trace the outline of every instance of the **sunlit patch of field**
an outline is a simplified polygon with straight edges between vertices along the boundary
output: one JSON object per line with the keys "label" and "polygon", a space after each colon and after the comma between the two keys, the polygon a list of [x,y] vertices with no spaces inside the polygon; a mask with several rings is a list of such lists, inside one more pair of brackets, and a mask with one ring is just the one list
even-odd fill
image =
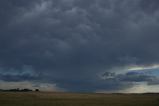
{"label": "sunlit patch of field", "polygon": [[0,106],[159,106],[159,94],[149,94],[145,95],[133,94],[125,94],[127,95],[119,94],[91,94],[69,93],[45,92],[25,92],[27,93],[18,92],[12,93],[14,92],[0,92]]}

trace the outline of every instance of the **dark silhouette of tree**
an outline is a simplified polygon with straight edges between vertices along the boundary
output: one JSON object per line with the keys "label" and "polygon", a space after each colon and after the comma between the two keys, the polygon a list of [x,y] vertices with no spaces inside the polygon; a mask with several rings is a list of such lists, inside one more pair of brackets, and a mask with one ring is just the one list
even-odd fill
{"label": "dark silhouette of tree", "polygon": [[33,90],[30,89],[22,89],[21,92],[29,92]]}
{"label": "dark silhouette of tree", "polygon": [[36,92],[39,92],[39,89],[35,89]]}
{"label": "dark silhouette of tree", "polygon": [[33,90],[29,89],[25,88],[26,89],[22,89],[16,88],[18,89],[10,89],[6,90],[0,89],[1,92],[31,92]]}

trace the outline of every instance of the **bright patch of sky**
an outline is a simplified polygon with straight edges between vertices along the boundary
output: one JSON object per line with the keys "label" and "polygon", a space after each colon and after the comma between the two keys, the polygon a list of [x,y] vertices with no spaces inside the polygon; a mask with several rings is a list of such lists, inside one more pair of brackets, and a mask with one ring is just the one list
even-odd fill
{"label": "bright patch of sky", "polygon": [[124,74],[130,72],[138,72],[141,73],[139,72],[152,75],[157,76],[159,76],[159,65],[145,66],[139,66],[133,65],[135,66],[131,65],[133,66],[121,67],[119,67],[111,69],[110,72],[115,72],[117,74]]}

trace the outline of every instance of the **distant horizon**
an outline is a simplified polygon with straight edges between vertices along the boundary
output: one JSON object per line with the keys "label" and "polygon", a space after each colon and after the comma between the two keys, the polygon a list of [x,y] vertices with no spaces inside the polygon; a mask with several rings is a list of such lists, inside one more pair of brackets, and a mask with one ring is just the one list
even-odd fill
{"label": "distant horizon", "polygon": [[130,93],[123,92],[78,92],[64,91],[44,91],[39,89],[34,89],[22,88],[23,89],[18,88],[15,88],[11,89],[0,89],[0,92],[37,92],[37,91],[38,90],[38,92],[44,92],[44,93],[47,92],[45,93],[49,92],[52,93],[50,92],[55,93],[55,92],[62,93],[79,93],[84,94],[88,93],[93,94],[159,94],[159,92],[147,92],[137,93],[131,92],[133,93],[129,92]]}

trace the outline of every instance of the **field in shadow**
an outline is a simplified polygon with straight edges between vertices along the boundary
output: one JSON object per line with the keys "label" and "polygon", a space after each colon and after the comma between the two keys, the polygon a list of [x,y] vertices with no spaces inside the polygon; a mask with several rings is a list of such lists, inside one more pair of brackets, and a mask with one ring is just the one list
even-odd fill
{"label": "field in shadow", "polygon": [[69,93],[48,92],[47,92],[0,92],[0,106],[159,106],[159,94],[91,94]]}

